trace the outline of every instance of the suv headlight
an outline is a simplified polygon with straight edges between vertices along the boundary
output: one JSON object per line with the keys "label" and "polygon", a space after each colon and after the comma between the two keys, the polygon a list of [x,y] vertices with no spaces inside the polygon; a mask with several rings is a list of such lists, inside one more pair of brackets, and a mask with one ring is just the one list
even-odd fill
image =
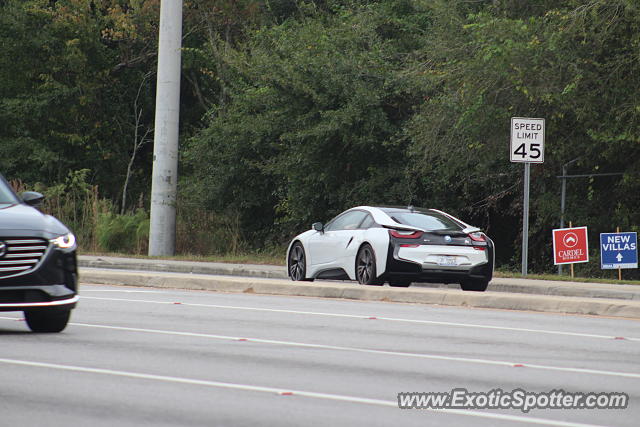
{"label": "suv headlight", "polygon": [[50,242],[59,248],[66,249],[74,247],[76,243],[76,239],[74,235],[75,234],[69,233],[67,234],[66,234],[50,240]]}

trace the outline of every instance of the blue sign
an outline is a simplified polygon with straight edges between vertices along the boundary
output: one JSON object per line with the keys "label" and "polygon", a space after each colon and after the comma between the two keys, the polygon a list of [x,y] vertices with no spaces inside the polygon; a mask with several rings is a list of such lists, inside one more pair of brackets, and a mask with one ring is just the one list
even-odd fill
{"label": "blue sign", "polygon": [[637,232],[626,232],[624,233],[600,233],[600,240],[601,262],[601,269],[638,268],[638,257]]}

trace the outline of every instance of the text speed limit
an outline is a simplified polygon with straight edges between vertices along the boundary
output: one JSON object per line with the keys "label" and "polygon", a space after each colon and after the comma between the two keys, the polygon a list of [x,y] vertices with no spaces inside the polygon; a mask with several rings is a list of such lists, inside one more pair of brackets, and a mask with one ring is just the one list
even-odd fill
{"label": "text speed limit", "polygon": [[540,163],[544,163],[544,146],[545,120],[542,118],[525,118],[513,117],[511,120],[511,133],[510,156],[511,162]]}

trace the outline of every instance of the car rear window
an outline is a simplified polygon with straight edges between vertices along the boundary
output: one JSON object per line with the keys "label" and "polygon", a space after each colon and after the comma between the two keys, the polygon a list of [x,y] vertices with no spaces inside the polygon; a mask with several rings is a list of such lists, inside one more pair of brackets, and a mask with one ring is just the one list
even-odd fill
{"label": "car rear window", "polygon": [[446,230],[458,231],[462,229],[461,226],[454,221],[444,215],[434,212],[427,213],[421,212],[395,212],[390,214],[391,218],[401,224],[417,227],[427,231]]}

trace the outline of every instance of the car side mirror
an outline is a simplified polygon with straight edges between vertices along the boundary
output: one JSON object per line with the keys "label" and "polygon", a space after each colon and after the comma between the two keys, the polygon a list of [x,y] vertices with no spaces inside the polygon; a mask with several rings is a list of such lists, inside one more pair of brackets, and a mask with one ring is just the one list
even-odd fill
{"label": "car side mirror", "polygon": [[37,206],[44,200],[44,196],[41,193],[28,191],[20,194],[20,196],[24,203],[30,206]]}
{"label": "car side mirror", "polygon": [[324,226],[321,222],[317,222],[312,224],[312,229],[313,229],[319,232],[324,232]]}

